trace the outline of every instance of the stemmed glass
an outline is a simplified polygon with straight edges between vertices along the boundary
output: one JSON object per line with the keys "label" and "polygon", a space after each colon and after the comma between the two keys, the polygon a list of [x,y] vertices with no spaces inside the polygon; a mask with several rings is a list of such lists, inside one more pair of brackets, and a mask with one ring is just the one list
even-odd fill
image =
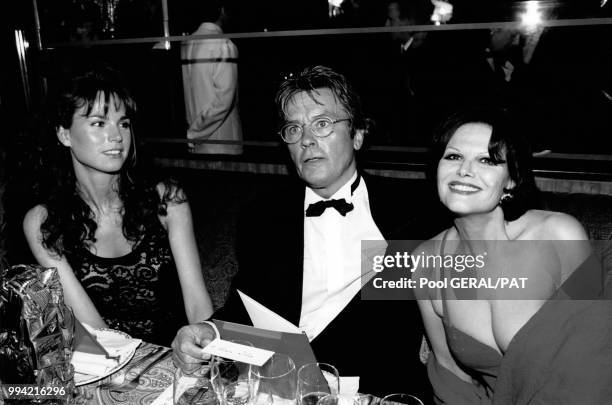
{"label": "stemmed glass", "polygon": [[361,400],[361,396],[357,395],[328,394],[317,401],[316,405],[361,405],[362,401]]}
{"label": "stemmed glass", "polygon": [[250,384],[249,380],[238,380],[233,382],[232,382],[225,385],[221,396],[220,404],[225,405],[247,405],[251,404],[252,397],[253,393],[251,384]]}
{"label": "stemmed glass", "polygon": [[301,405],[316,405],[318,400],[329,394],[338,394],[339,390],[339,377],[338,370],[332,365],[325,363],[310,363],[302,366],[298,371],[298,398]]}
{"label": "stemmed glass", "polygon": [[253,385],[253,401],[254,405],[290,405],[295,404],[296,394],[296,386],[297,374],[295,365],[293,361],[289,356],[279,353],[275,353],[267,362],[260,367],[252,366],[250,372]]}
{"label": "stemmed glass", "polygon": [[393,393],[395,394],[390,394],[381,399],[380,405],[424,405],[422,401],[418,398],[412,395],[401,393]]}
{"label": "stemmed glass", "polygon": [[[213,389],[215,392],[219,401],[222,402],[223,391],[228,384],[240,381],[249,381],[250,377],[250,371],[251,365],[249,364],[220,357],[214,356],[211,362],[211,369],[210,378]],[[251,342],[240,340],[232,340],[231,342],[248,346],[254,346]]]}

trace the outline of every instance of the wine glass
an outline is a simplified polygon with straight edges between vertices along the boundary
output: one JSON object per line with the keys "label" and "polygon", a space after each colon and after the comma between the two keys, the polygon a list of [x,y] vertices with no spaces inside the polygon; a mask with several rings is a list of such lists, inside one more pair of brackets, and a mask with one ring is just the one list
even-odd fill
{"label": "wine glass", "polygon": [[390,394],[386,396],[380,401],[380,405],[420,405],[424,405],[422,401],[418,398],[414,396],[409,394],[399,393],[393,393],[395,394]]}
{"label": "wine glass", "polygon": [[173,405],[206,405],[214,402],[215,398],[215,394],[211,386],[209,377],[210,369],[209,365],[205,365],[191,373],[187,373],[178,367],[174,374],[173,387]]}
{"label": "wine glass", "polygon": [[[222,357],[214,356],[211,362],[210,381],[220,403],[221,401],[224,388],[227,384],[243,380],[248,381],[250,377],[250,364],[228,359]],[[254,346],[251,342],[240,340],[232,340],[231,342],[248,346]]]}
{"label": "wine glass", "polygon": [[319,399],[316,403],[316,405],[361,405],[362,402],[359,394],[354,395],[342,394],[328,394]]}
{"label": "wine glass", "polygon": [[224,386],[223,391],[221,397],[220,404],[225,405],[247,405],[251,403],[252,395],[253,395],[252,386],[249,380],[238,380],[233,382],[228,383]]}
{"label": "wine glass", "polygon": [[260,367],[252,365],[250,373],[253,384],[253,399],[254,405],[291,405],[295,404],[296,396],[296,386],[297,374],[295,365],[293,361],[289,356],[275,352],[269,360]]}
{"label": "wine glass", "polygon": [[329,394],[337,394],[339,391],[339,377],[338,370],[332,365],[325,363],[310,363],[302,366],[298,371],[298,396],[301,405],[316,405],[318,400]]}

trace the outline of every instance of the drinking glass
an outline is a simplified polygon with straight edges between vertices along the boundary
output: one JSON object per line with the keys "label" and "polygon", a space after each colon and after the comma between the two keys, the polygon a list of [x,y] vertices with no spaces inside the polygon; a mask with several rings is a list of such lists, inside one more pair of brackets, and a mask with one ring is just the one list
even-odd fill
{"label": "drinking glass", "polygon": [[381,400],[380,405],[396,405],[400,404],[407,405],[424,405],[422,401],[418,398],[412,395],[401,393],[393,393],[395,394],[390,394],[386,396]]}
{"label": "drinking glass", "polygon": [[329,394],[337,394],[339,391],[339,377],[338,370],[332,365],[325,363],[310,363],[302,366],[298,371],[298,397],[301,405],[316,405],[318,400]]}
{"label": "drinking glass", "polygon": [[231,382],[225,385],[222,392],[220,404],[223,405],[247,405],[251,403],[252,395],[253,394],[252,389],[253,388],[248,380],[239,380],[237,381]]}
{"label": "drinking glass", "polygon": [[207,405],[213,403],[216,399],[215,394],[211,386],[209,377],[210,373],[210,367],[205,365],[191,373],[187,373],[179,368],[175,371],[173,383],[173,404],[178,405]]}
{"label": "drinking glass", "polygon": [[361,405],[360,395],[358,394],[353,395],[337,394],[328,394],[319,399],[316,403],[316,405]]}
{"label": "drinking glass", "polygon": [[296,386],[297,374],[295,365],[293,361],[289,356],[279,353],[275,353],[269,360],[260,367],[254,366],[251,367],[251,379],[253,383],[253,393],[254,405],[291,405],[295,404],[296,396]]}
{"label": "drinking glass", "polygon": [[[250,377],[250,364],[223,358],[223,357],[214,356],[211,362],[211,367],[210,378],[213,389],[219,401],[221,403],[223,391],[226,385],[233,382],[244,380],[248,381]],[[248,346],[254,346],[251,342],[240,340],[232,340],[231,342]]]}

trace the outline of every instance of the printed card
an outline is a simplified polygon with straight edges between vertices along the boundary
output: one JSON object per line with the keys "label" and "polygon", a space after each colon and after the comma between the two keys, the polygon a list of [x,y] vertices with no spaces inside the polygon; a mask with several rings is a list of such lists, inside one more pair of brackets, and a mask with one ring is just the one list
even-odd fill
{"label": "printed card", "polygon": [[233,360],[258,366],[262,366],[275,352],[240,344],[217,338],[204,348],[203,348],[203,352],[213,355]]}

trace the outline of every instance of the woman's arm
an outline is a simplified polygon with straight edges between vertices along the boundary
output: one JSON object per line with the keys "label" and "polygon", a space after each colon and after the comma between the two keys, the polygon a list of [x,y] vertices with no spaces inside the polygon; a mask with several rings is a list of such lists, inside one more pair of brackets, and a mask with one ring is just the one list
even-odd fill
{"label": "woman's arm", "polygon": [[460,379],[468,383],[472,383],[472,378],[460,368],[454,360],[448,347],[442,319],[435,313],[431,300],[418,298],[418,304],[431,348],[437,362],[457,376]]}
{"label": "woman's arm", "polygon": [[[193,323],[208,319],[213,313],[212,303],[204,282],[200,260],[194,234],[192,216],[188,201],[176,202],[168,201],[167,206],[167,215],[162,217],[162,221],[167,230],[171,249],[176,266],[183,296],[186,313],[189,322]],[[163,187],[159,186],[160,195],[164,195]],[[183,193],[179,189],[178,193]]]}
{"label": "woman's arm", "polygon": [[78,320],[87,324],[95,328],[106,328],[107,326],[100,315],[83,287],[74,274],[72,269],[64,256],[59,256],[51,252],[44,247],[42,243],[42,236],[40,228],[47,215],[46,208],[39,205],[29,210],[24,219],[23,226],[24,232],[29,246],[34,256],[40,265],[47,267],[55,267],[58,272],[63,289],[65,303],[71,307]]}

